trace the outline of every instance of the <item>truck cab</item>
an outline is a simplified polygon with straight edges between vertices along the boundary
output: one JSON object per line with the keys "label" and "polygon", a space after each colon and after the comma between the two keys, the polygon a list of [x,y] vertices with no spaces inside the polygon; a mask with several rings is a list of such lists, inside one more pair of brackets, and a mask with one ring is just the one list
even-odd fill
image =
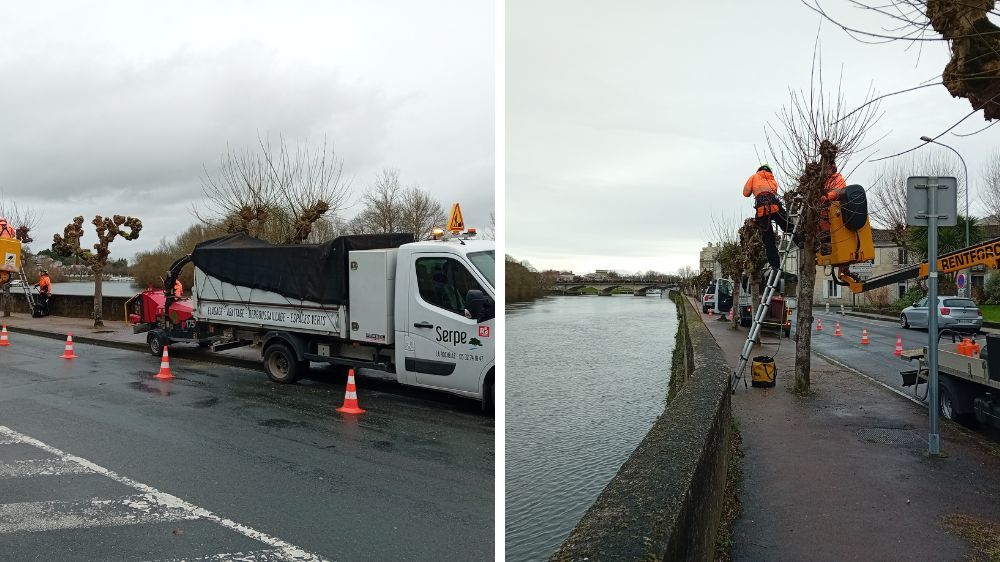
{"label": "truck cab", "polygon": [[492,241],[452,239],[418,242],[401,246],[397,253],[395,309],[396,372],[400,382],[487,400],[493,400],[495,361],[495,249]]}

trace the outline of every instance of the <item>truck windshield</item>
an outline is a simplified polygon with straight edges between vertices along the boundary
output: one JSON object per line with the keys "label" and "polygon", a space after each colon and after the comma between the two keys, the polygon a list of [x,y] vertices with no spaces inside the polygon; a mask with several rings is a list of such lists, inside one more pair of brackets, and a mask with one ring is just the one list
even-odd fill
{"label": "truck windshield", "polygon": [[486,278],[491,287],[495,287],[495,251],[491,251],[473,252],[468,254],[469,259],[480,273]]}

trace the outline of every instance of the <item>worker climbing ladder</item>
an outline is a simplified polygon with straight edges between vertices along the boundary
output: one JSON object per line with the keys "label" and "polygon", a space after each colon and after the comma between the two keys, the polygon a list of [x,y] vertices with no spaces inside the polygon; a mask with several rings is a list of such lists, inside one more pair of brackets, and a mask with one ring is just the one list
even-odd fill
{"label": "worker climbing ladder", "polygon": [[[749,361],[753,346],[758,336],[770,305],[779,285],[788,255],[796,248],[793,242],[794,234],[798,226],[798,203],[794,202],[789,207],[789,220],[794,221],[792,232],[783,232],[778,246],[780,267],[776,269],[771,269],[758,307],[755,312],[750,330],[741,352],[738,368],[733,372],[731,379],[731,390],[735,393],[737,384],[743,375]],[[747,387],[747,381],[743,378],[745,387]],[[769,224],[767,228],[772,228]]]}

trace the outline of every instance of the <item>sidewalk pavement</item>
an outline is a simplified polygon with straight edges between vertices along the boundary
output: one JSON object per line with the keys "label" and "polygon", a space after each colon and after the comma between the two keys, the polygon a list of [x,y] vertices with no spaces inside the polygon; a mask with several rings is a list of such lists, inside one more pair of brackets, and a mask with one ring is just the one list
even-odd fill
{"label": "sidewalk pavement", "polygon": [[[752,355],[774,355],[778,371],[776,388],[744,388],[741,381],[733,398],[733,410],[742,434],[742,514],[733,526],[733,560],[961,560],[974,552],[967,541],[944,528],[953,525],[1000,539],[1000,447],[982,436],[942,419],[941,448],[945,457],[927,456],[928,410],[813,355],[811,371],[811,396],[801,397],[791,393],[794,359],[794,339],[783,339],[776,349],[776,338],[764,335]],[[703,319],[735,368],[748,329],[735,330],[727,323]]]}
{"label": "sidewalk pavement", "polygon": [[[131,326],[120,320],[103,320],[104,327],[94,327],[92,318],[74,318],[51,316],[32,318],[29,314],[14,313],[9,317],[0,317],[0,323],[4,324],[12,334],[22,333],[65,340],[68,333],[72,333],[74,343],[91,344],[144,351],[148,352],[146,341],[147,333],[134,334]],[[179,344],[170,347],[170,355],[175,356],[195,358],[205,361],[261,370],[259,351],[247,348],[239,348],[218,352],[201,349],[192,344]]]}

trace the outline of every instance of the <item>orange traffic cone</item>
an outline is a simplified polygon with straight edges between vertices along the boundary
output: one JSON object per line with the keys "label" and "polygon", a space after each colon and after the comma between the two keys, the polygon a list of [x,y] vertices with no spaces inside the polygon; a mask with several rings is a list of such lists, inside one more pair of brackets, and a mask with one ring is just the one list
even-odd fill
{"label": "orange traffic cone", "polygon": [[162,380],[169,380],[174,378],[174,376],[170,370],[169,361],[168,346],[165,345],[164,348],[159,372],[153,377]]}
{"label": "orange traffic cone", "polygon": [[360,408],[358,403],[356,386],[355,381],[354,369],[350,369],[345,393],[345,398],[342,407],[335,409],[339,412],[351,414],[360,414],[365,413],[365,410]]}
{"label": "orange traffic cone", "polygon": [[731,310],[727,312],[726,316],[727,320],[732,320],[732,310]]}
{"label": "orange traffic cone", "polygon": [[822,332],[822,330],[821,319],[817,319],[817,332]]}
{"label": "orange traffic cone", "polygon": [[8,333],[5,325],[2,326],[2,331],[0,331],[0,346],[9,346],[10,344],[8,337]]}
{"label": "orange traffic cone", "polygon": [[74,352],[73,348],[72,333],[67,333],[67,338],[65,346],[63,355],[61,357],[65,359],[73,359],[77,357]]}
{"label": "orange traffic cone", "polygon": [[708,314],[709,316],[713,316],[714,314],[714,309],[710,308],[709,307]]}
{"label": "orange traffic cone", "polygon": [[902,346],[901,337],[897,335],[897,340],[894,353],[895,356],[901,356],[903,350]]}
{"label": "orange traffic cone", "polygon": [[870,343],[869,340],[867,331],[866,327],[865,329],[864,327],[862,336],[860,344],[864,345],[868,345]]}
{"label": "orange traffic cone", "polygon": [[841,337],[842,333],[841,334],[841,329],[838,321],[837,323],[836,321],[835,334],[833,334],[837,337]]}

